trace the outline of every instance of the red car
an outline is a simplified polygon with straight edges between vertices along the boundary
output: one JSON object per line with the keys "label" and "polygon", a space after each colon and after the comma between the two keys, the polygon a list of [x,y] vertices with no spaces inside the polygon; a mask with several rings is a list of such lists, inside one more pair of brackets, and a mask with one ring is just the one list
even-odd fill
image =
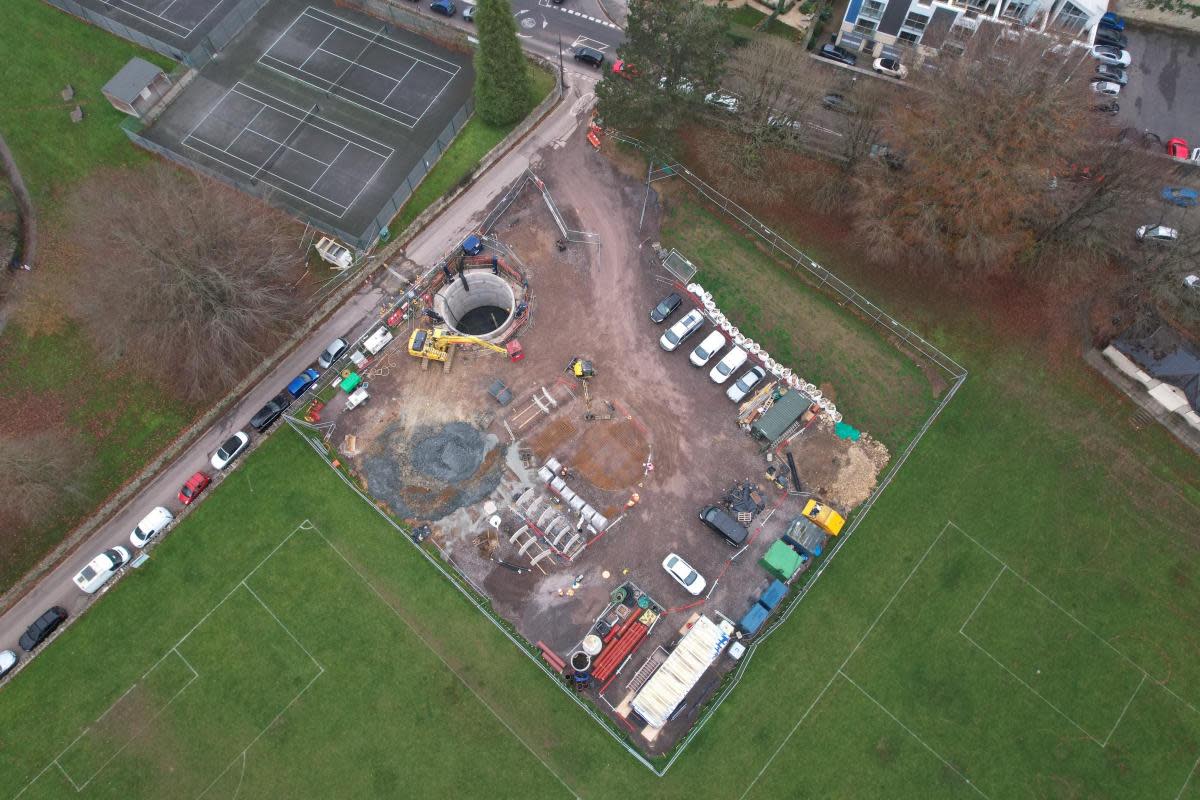
{"label": "red car", "polygon": [[188,505],[197,498],[204,489],[208,487],[211,482],[211,477],[202,471],[198,471],[188,479],[178,494],[179,501],[184,505]]}
{"label": "red car", "polygon": [[1166,146],[1166,151],[1171,157],[1183,160],[1188,160],[1190,152],[1187,140],[1177,137],[1167,141]]}
{"label": "red car", "polygon": [[619,59],[614,62],[612,69],[612,73],[628,80],[632,80],[640,74],[634,65],[626,63],[624,60]]}

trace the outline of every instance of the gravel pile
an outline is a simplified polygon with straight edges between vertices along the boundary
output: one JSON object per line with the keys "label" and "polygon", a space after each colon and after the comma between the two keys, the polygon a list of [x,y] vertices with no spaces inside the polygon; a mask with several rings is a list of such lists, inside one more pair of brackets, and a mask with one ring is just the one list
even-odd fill
{"label": "gravel pile", "polygon": [[420,429],[414,433],[410,456],[412,468],[417,472],[445,482],[458,483],[469,479],[481,465],[487,448],[483,433],[466,423],[455,422],[438,429]]}

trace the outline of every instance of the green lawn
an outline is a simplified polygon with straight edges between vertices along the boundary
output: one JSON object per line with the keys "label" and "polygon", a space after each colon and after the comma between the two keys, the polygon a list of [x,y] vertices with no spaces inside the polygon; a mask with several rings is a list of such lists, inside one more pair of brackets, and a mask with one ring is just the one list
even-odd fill
{"label": "green lawn", "polygon": [[[399,234],[429,206],[456,186],[476,169],[483,157],[505,138],[520,122],[505,126],[493,126],[481,120],[477,115],[473,115],[433,168],[422,181],[389,226],[393,235]],[[530,72],[534,86],[533,93],[539,103],[555,87],[555,76],[543,70],[531,67]]]}
{"label": "green lawn", "polygon": [[192,417],[195,412],[143,379],[118,366],[101,365],[83,332],[72,326],[59,333],[30,337],[14,324],[0,333],[0,403],[10,410],[2,429],[17,435],[53,427],[76,436],[81,447],[76,459],[86,464],[79,495],[65,495],[57,508],[40,524],[18,536],[0,536],[0,586],[8,587],[62,538],[64,532],[152,458]]}
{"label": "green lawn", "polygon": [[[128,165],[146,160],[149,156],[131,146],[118,125],[126,116],[112,108],[99,90],[131,57],[139,56],[170,70],[173,64],[170,60],[92,27],[38,0],[5,0],[4,24],[0,26],[0,49],[4,54],[4,79],[0,94],[0,129],[9,145],[39,210],[61,192],[98,167]],[[71,123],[68,112],[78,103],[86,113],[82,123]],[[76,100],[64,102],[59,94],[68,83],[76,89]]]}
{"label": "green lawn", "polygon": [[761,344],[776,360],[792,369],[832,398],[848,423],[872,433],[894,451],[905,446],[936,402],[935,389],[913,362],[887,342],[875,327],[849,313],[824,294],[813,289],[797,272],[772,258],[750,238],[735,231],[687,193],[673,194],[660,232],[663,246],[676,248],[700,269],[695,280],[712,292],[721,310],[748,336]]}
{"label": "green lawn", "polygon": [[[748,36],[752,36],[756,27],[768,18],[767,14],[747,5],[744,5],[730,11],[730,21],[734,28]],[[772,21],[763,29],[764,33],[794,41],[797,35],[796,30],[778,21]]]}

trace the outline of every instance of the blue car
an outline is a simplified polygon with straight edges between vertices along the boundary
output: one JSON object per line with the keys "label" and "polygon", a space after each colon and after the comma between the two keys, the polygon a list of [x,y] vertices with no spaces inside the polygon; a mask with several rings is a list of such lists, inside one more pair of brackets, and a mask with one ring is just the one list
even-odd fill
{"label": "blue car", "polygon": [[447,17],[453,17],[456,12],[456,7],[452,0],[434,0],[430,7],[435,12]]}
{"label": "blue car", "polygon": [[289,394],[294,398],[298,398],[318,380],[320,374],[316,369],[309,368],[299,375],[289,383],[286,389]]}
{"label": "blue car", "polygon": [[1200,193],[1193,189],[1184,187],[1165,187],[1160,194],[1165,201],[1180,207],[1188,208],[1197,206],[1200,202]]}
{"label": "blue car", "polygon": [[1099,22],[1099,27],[1106,28],[1120,32],[1123,32],[1125,28],[1125,20],[1113,12],[1107,12],[1101,18]]}

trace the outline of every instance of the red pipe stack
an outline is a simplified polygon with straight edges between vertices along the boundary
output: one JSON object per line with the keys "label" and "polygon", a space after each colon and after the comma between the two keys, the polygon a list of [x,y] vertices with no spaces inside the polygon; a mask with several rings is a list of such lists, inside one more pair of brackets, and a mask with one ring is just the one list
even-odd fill
{"label": "red pipe stack", "polygon": [[611,677],[625,660],[638,646],[649,630],[647,626],[638,621],[641,612],[634,612],[622,626],[613,629],[605,638],[607,645],[603,651],[592,664],[591,673],[596,680],[603,683]]}

